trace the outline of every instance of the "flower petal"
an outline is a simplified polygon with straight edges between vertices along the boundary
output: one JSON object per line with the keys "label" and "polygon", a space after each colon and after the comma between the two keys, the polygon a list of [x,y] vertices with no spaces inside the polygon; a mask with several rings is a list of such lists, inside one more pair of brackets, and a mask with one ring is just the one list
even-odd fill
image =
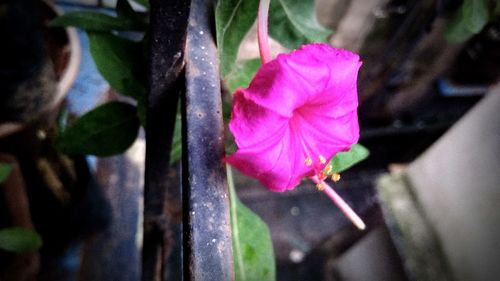
{"label": "flower petal", "polygon": [[357,106],[357,76],[359,69],[362,64],[358,55],[349,51],[341,49],[335,49],[325,44],[310,44],[302,48],[303,52],[293,52],[288,60],[295,63],[288,65],[293,65],[297,71],[311,79],[315,78],[311,69],[305,68],[305,59],[298,60],[294,59],[299,56],[305,56],[306,51],[310,55],[309,60],[310,68],[317,68],[322,67],[326,69],[323,73],[321,83],[316,82],[316,89],[315,96],[308,102],[307,106],[319,106],[323,105],[341,111],[348,105],[348,112]]}
{"label": "flower petal", "polygon": [[[356,83],[357,75],[360,65],[359,56],[348,51],[335,49],[325,44],[311,44],[289,54],[281,55],[261,67],[247,89],[238,89],[234,95],[232,118],[229,127],[235,138],[238,148],[236,152],[224,160],[248,175],[256,178],[263,184],[273,191],[283,191],[294,188],[304,176],[313,176],[327,165],[324,160],[328,160],[338,152],[347,150],[359,139],[359,127],[357,119],[357,90]],[[306,165],[306,158],[310,158],[312,165]]]}
{"label": "flower petal", "polygon": [[282,116],[273,111],[256,104],[251,100],[246,98],[242,90],[238,89],[233,96],[233,106],[232,117],[229,126],[230,129],[235,138],[236,143],[239,148],[243,148],[256,145],[263,142],[268,141],[271,134],[276,137],[281,138],[289,119]]}
{"label": "flower petal", "polygon": [[357,143],[359,136],[359,126],[357,120],[357,111],[351,111],[350,113],[340,117],[334,118],[320,114],[313,116],[309,116],[305,117],[301,116],[296,116],[300,125],[300,131],[296,134],[300,134],[304,141],[308,143],[311,150],[310,153],[318,157],[320,154],[328,160],[339,152],[349,150],[352,144]]}
{"label": "flower petal", "polygon": [[304,164],[301,156],[295,152],[300,151],[300,144],[297,143],[295,136],[292,135],[291,131],[287,128],[282,138],[272,138],[264,145],[241,149],[225,159],[226,162],[232,165],[247,175],[258,179],[264,185],[273,191],[280,192],[291,189],[298,185],[303,177],[307,175],[312,175],[312,168],[308,167]]}
{"label": "flower petal", "polygon": [[[356,91],[356,78],[361,63],[357,54],[341,49],[335,49],[325,44],[310,44],[288,54],[281,54],[277,58],[261,67],[247,89],[243,90],[245,96],[260,105],[275,111],[284,116],[291,117],[293,110],[309,103],[319,104],[332,102],[332,95],[339,101],[343,100],[344,94],[349,97],[348,101],[354,98],[357,106],[357,92],[355,96],[346,95]],[[324,95],[331,92],[330,96]]]}

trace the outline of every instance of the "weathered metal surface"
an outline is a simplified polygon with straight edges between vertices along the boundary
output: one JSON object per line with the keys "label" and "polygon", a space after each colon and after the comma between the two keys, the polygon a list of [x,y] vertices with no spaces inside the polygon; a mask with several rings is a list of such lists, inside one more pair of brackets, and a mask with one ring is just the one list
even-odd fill
{"label": "weathered metal surface", "polygon": [[183,182],[186,202],[185,211],[186,242],[185,247],[186,258],[185,272],[188,280],[234,280],[230,227],[228,193],[224,167],[222,160],[224,153],[224,146],[220,82],[219,78],[217,53],[210,27],[212,1],[192,0],[188,31],[186,57],[186,77],[187,91],[185,96],[184,129]]}
{"label": "weathered metal surface", "polygon": [[144,229],[142,275],[142,280],[182,280],[182,193],[179,181],[174,181],[169,178],[170,150],[171,146],[179,94],[184,88],[183,79],[179,79],[184,68],[184,54],[187,23],[189,15],[189,1],[177,0],[169,0],[163,1],[155,0],[150,2],[151,6],[150,25],[150,90],[148,98],[146,145],[146,178],[144,196]]}

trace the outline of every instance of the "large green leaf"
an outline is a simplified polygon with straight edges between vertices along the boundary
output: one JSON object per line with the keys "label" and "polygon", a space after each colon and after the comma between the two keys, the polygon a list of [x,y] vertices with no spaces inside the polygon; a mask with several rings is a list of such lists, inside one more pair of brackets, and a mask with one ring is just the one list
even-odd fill
{"label": "large green leaf", "polygon": [[326,42],[328,36],[333,32],[319,25],[314,10],[314,0],[272,0],[270,5],[269,22],[269,32],[270,36],[279,42],[284,46],[290,49],[297,49],[301,44],[316,42]]}
{"label": "large green leaf", "polygon": [[250,28],[251,28],[257,16],[258,0],[218,0],[215,9],[216,32],[217,42],[220,59],[220,67],[221,75],[223,78],[230,72],[234,65],[239,47],[241,42]]}
{"label": "large green leaf", "polygon": [[259,217],[241,203],[237,197],[234,187],[231,168],[228,166],[228,181],[230,196],[230,207],[232,234],[235,281],[272,281],[276,279],[275,266],[275,261],[272,243],[268,227]]}
{"label": "large green leaf", "polygon": [[42,245],[42,240],[40,236],[35,232],[31,230],[22,228],[14,227],[9,228],[5,228],[0,230],[0,249],[14,252],[18,252],[33,251],[39,249]]}
{"label": "large green leaf", "polygon": [[335,173],[339,173],[346,170],[356,164],[366,159],[369,155],[369,151],[363,146],[359,144],[354,144],[349,151],[336,154],[332,159],[330,163],[332,166],[332,171]]}
{"label": "large green leaf", "polygon": [[126,103],[118,102],[110,102],[94,109],[78,119],[61,134],[58,136],[57,143],[58,147],[64,152],[68,154],[87,154],[99,156],[108,156],[124,152],[134,141],[137,136],[140,124],[135,107]]}
{"label": "large green leaf", "polygon": [[90,44],[90,50],[98,70],[110,85],[114,89],[121,94],[133,97],[137,99],[145,97],[146,93],[145,60],[143,57],[143,51],[141,43],[128,40],[108,33],[94,32],[88,32]]}
{"label": "large green leaf", "polygon": [[462,11],[466,27],[473,33],[477,33],[482,30],[484,26],[485,26],[489,19],[488,4],[488,0],[464,0],[462,7]]}
{"label": "large green leaf", "polygon": [[248,87],[255,74],[259,68],[261,64],[260,59],[253,59],[251,60],[247,60],[237,64],[229,74],[227,77],[227,85],[230,92],[234,92],[237,88],[244,87]]}
{"label": "large green leaf", "polygon": [[102,13],[89,11],[79,11],[77,12],[68,12],[61,16],[56,18],[49,23],[49,26],[65,26],[63,27],[72,26],[77,27],[89,31],[104,31],[108,32],[113,30],[120,31],[141,31],[145,29],[145,25],[139,21],[124,17],[113,17]]}
{"label": "large green leaf", "polygon": [[0,163],[0,183],[4,182],[7,179],[9,175],[12,170],[12,166],[6,163]]}

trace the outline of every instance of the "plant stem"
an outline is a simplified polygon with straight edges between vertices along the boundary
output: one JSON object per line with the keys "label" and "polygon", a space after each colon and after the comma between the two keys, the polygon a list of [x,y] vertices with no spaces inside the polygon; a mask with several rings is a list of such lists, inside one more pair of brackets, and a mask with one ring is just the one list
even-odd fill
{"label": "plant stem", "polygon": [[245,265],[243,261],[243,258],[240,242],[237,212],[237,202],[238,198],[235,190],[232,170],[230,166],[226,165],[227,180],[228,188],[230,203],[230,213],[232,236],[232,240],[234,249],[234,257],[237,258],[233,261],[237,264],[234,265],[239,268],[239,271],[243,280],[246,280],[246,271],[244,267]]}
{"label": "plant stem", "polygon": [[268,14],[269,10],[270,0],[260,0],[259,4],[257,25],[258,31],[258,39],[259,51],[262,64],[264,64],[272,60],[271,52],[270,52],[268,40]]}
{"label": "plant stem", "polygon": [[325,182],[319,180],[318,176],[314,176],[310,179],[316,184],[321,184],[324,189],[323,190],[332,200],[344,214],[355,226],[361,230],[364,230],[366,227],[365,223],[362,220],[352,209],[333,189],[332,187]]}

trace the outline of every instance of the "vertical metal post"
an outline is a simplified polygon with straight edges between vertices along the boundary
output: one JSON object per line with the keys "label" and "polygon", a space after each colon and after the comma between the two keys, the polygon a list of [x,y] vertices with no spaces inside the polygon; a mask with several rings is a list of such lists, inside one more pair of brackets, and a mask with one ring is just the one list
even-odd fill
{"label": "vertical metal post", "polygon": [[148,98],[148,106],[146,130],[146,175],[144,197],[144,226],[142,272],[142,280],[182,280],[183,265],[182,246],[182,191],[179,183],[169,180],[169,173],[170,151],[179,94],[185,88],[182,76],[184,65],[184,57],[187,23],[189,15],[189,1],[181,0],[151,0],[150,29],[150,90]]}
{"label": "vertical metal post", "polygon": [[211,27],[213,11],[213,1],[197,0],[192,0],[188,29],[186,53],[186,82],[187,88],[184,107],[184,143],[183,173],[185,197],[185,212],[185,251],[187,259],[185,266],[186,275],[189,280],[216,280],[221,281],[234,279],[229,211],[228,191],[226,182],[225,171],[222,161],[224,153],[224,145],[220,81],[218,67],[218,58]]}

